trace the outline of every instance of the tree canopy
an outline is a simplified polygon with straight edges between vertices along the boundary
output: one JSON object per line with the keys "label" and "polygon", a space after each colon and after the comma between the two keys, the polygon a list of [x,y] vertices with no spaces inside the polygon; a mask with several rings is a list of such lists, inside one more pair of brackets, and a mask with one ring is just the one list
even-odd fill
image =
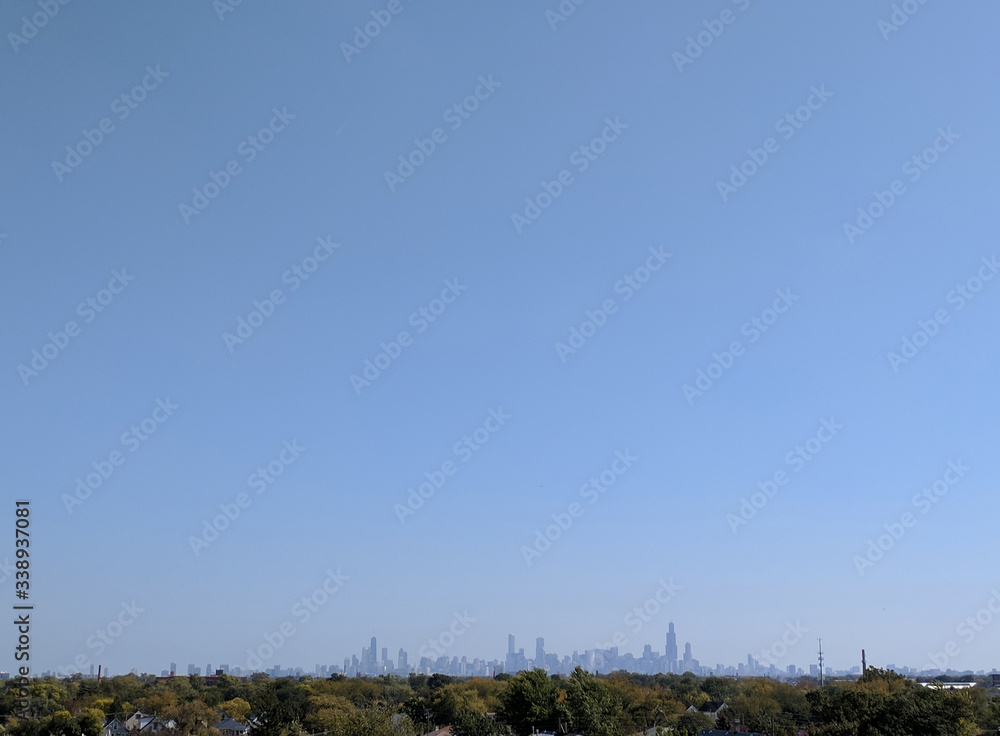
{"label": "tree canopy", "polygon": [[[570,676],[550,676],[541,668],[493,678],[457,678],[440,675],[399,677],[351,678],[335,675],[327,679],[253,677],[247,680],[222,675],[210,686],[200,676],[159,679],[132,675],[100,680],[37,678],[30,683],[30,705],[26,716],[17,717],[14,693],[9,689],[0,694],[0,718],[8,736],[101,736],[104,721],[114,715],[123,721],[137,708],[173,724],[173,736],[221,736],[213,727],[225,714],[250,726],[251,736],[416,736],[449,724],[455,736],[522,736],[541,730],[597,736],[630,736],[654,727],[671,728],[676,736],[693,735],[706,728],[744,727],[773,736],[794,736],[803,728],[811,736],[968,736],[1000,728],[1000,698],[984,685],[962,690],[930,689],[890,671],[871,668],[858,680],[836,680],[821,688],[809,678],[792,683],[760,678],[733,679],[685,675],[643,675],[619,672],[599,676],[577,668]],[[696,708],[708,701],[725,703],[716,722]]]}

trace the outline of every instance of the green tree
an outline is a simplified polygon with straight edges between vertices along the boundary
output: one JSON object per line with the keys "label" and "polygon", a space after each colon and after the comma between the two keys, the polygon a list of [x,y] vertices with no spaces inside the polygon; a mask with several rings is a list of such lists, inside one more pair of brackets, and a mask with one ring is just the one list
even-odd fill
{"label": "green tree", "polygon": [[608,688],[618,695],[624,708],[622,719],[631,732],[644,731],[655,726],[664,727],[684,711],[684,707],[672,694],[664,682],[660,681],[650,680],[647,685],[642,685],[630,677],[621,673],[616,673],[604,681]]}
{"label": "green tree", "polygon": [[532,729],[557,731],[559,726],[560,716],[564,712],[557,689],[544,670],[537,669],[521,672],[506,683],[506,687],[500,694],[498,716],[518,734],[530,734]]}
{"label": "green tree", "polygon": [[[144,712],[160,715],[164,715],[168,711],[178,706],[178,696],[174,691],[166,687],[159,688],[155,687],[149,689],[148,694],[138,700],[137,707]],[[192,694],[190,698],[192,701],[196,697]]]}
{"label": "green tree", "polygon": [[84,708],[77,717],[77,725],[80,733],[84,736],[100,736],[103,730],[104,718],[104,714],[101,710],[94,708]]}
{"label": "green tree", "polygon": [[248,720],[251,712],[251,705],[241,697],[237,697],[220,703],[220,709],[230,717],[245,724]]}
{"label": "green tree", "polygon": [[21,719],[13,718],[8,721],[6,729],[9,736],[45,736],[45,729],[42,721],[34,718],[27,718]]}
{"label": "green tree", "polygon": [[[766,732],[775,736],[793,736],[797,731],[796,722],[803,719],[810,709],[801,692],[784,683],[764,678],[754,678],[741,683],[738,694],[727,702],[728,707],[720,713],[718,724],[723,728],[730,728],[737,720],[752,731]],[[783,707],[783,703],[788,703],[788,711]]]}
{"label": "green tree", "polygon": [[281,686],[273,680],[261,678],[254,681],[249,700],[255,719],[251,726],[252,736],[288,736],[299,732],[302,714],[305,708],[301,707],[288,696],[287,687]]}
{"label": "green tree", "polygon": [[428,683],[428,676],[424,674],[411,673],[408,677],[408,685],[416,696],[427,698],[431,695]]}
{"label": "green tree", "polygon": [[675,733],[679,736],[696,736],[704,729],[711,729],[715,728],[715,724],[712,719],[703,713],[697,712],[684,712],[677,717],[674,723]]}
{"label": "green tree", "polygon": [[627,736],[628,727],[624,720],[622,699],[617,691],[610,690],[604,683],[593,675],[577,667],[570,676],[567,688],[567,707],[570,723],[574,729],[590,736]]}
{"label": "green tree", "polygon": [[218,694],[220,704],[224,701],[230,701],[237,698],[246,700],[248,693],[248,685],[240,679],[224,673],[217,677],[216,685],[211,689]]}
{"label": "green tree", "polygon": [[218,732],[214,729],[213,725],[218,719],[218,714],[216,710],[200,700],[193,700],[167,709],[159,714],[164,718],[175,721],[179,731],[190,736],[218,736]]}
{"label": "green tree", "polygon": [[460,683],[456,682],[440,688],[434,692],[430,699],[430,707],[434,714],[433,718],[435,723],[444,724],[453,724],[460,713],[486,714],[487,710],[486,704],[479,695],[478,691],[464,682]]}
{"label": "green tree", "polygon": [[380,691],[380,700],[391,707],[396,708],[411,696],[414,693],[407,683],[401,679],[397,677],[387,675],[376,678],[376,683]]}
{"label": "green tree", "polygon": [[707,695],[709,700],[717,702],[725,702],[735,698],[738,693],[738,688],[736,684],[732,679],[719,677],[709,676],[701,683],[701,690]]}
{"label": "green tree", "polygon": [[381,706],[373,706],[361,709],[356,709],[349,713],[342,713],[333,718],[330,724],[329,736],[410,736],[414,733],[412,725],[406,716],[394,713],[392,709]]}
{"label": "green tree", "polygon": [[435,673],[430,676],[428,680],[428,686],[432,693],[433,692],[453,682],[454,678],[446,675]]}
{"label": "green tree", "polygon": [[48,736],[79,736],[79,726],[76,719],[66,710],[61,710],[46,718],[45,731]]}
{"label": "green tree", "polygon": [[503,736],[505,730],[492,718],[485,714],[466,711],[461,711],[452,724],[452,735],[457,736]]}
{"label": "green tree", "polygon": [[923,687],[893,672],[871,668],[858,682],[845,685],[831,685],[807,694],[814,716],[813,733],[823,736],[895,736],[900,733],[909,736],[971,736],[979,732],[976,722],[977,696],[964,691],[946,691]]}
{"label": "green tree", "polygon": [[432,720],[434,712],[431,708],[429,697],[414,695],[405,701],[400,707],[400,712],[406,715],[413,724],[421,726],[421,733],[431,730]]}
{"label": "green tree", "polygon": [[330,693],[315,693],[309,696],[309,711],[305,717],[303,723],[304,727],[311,733],[334,732],[345,716],[354,712],[356,708],[352,702],[343,696]]}
{"label": "green tree", "polygon": [[669,687],[674,696],[684,704],[685,708],[691,705],[699,706],[710,699],[708,695],[702,690],[695,675],[689,672],[687,672],[682,675],[676,675],[668,676]]}

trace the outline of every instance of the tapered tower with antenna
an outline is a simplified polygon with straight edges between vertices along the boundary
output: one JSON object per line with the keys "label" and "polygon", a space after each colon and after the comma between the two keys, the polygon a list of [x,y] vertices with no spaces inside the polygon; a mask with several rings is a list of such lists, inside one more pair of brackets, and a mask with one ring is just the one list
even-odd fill
{"label": "tapered tower with antenna", "polygon": [[824,684],[823,655],[822,648],[822,640],[818,638],[819,644],[819,652],[818,656],[819,672],[819,684],[822,688]]}

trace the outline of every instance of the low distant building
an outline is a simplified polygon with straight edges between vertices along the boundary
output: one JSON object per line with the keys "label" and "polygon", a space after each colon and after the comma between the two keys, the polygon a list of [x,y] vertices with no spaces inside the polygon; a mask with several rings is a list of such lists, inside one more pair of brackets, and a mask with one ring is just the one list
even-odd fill
{"label": "low distant building", "polygon": [[918,683],[927,688],[950,690],[966,689],[978,686],[978,683],[974,682],[941,682],[936,681],[932,682],[924,682]]}

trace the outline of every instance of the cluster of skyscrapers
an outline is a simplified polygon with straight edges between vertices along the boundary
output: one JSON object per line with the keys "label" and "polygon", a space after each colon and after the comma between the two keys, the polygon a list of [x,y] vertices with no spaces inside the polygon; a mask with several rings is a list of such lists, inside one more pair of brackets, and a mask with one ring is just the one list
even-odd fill
{"label": "cluster of skyscrapers", "polygon": [[691,642],[686,642],[680,655],[674,623],[669,623],[663,652],[654,651],[650,644],[645,645],[641,656],[619,651],[618,647],[596,648],[561,656],[546,650],[543,636],[535,639],[534,657],[529,657],[523,648],[516,648],[514,634],[508,635],[507,652],[503,660],[459,657],[422,648],[417,662],[410,664],[408,653],[401,647],[395,660],[389,658],[387,648],[378,649],[376,637],[372,637],[368,647],[363,647],[360,656],[345,657],[343,667],[317,667],[317,674],[339,673],[349,676],[373,676],[387,674],[405,676],[412,673],[431,674],[437,673],[455,676],[491,676],[504,672],[512,674],[539,667],[551,674],[570,674],[577,666],[592,672],[608,672],[619,670],[648,674],[689,672],[699,675],[795,677],[806,673],[792,665],[782,670],[762,664],[749,655],[746,662],[733,666],[717,664],[715,668],[706,667],[693,657]]}
{"label": "cluster of skyscrapers", "polygon": [[[524,649],[516,649],[514,634],[508,635],[507,652],[503,660],[460,657],[422,648],[417,662],[411,664],[407,650],[400,648],[395,659],[390,658],[387,647],[378,648],[376,636],[371,637],[368,647],[362,647],[361,654],[343,658],[343,666],[316,664],[312,673],[302,668],[282,668],[278,663],[262,670],[273,677],[310,675],[322,677],[338,674],[349,676],[408,675],[412,673],[429,674],[436,673],[462,677],[488,677],[504,672],[512,674],[540,667],[550,674],[570,675],[577,666],[592,672],[606,673],[617,670],[647,674],[690,672],[697,675],[796,677],[806,673],[792,665],[780,670],[773,666],[765,666],[748,654],[746,662],[733,667],[719,664],[714,668],[704,666],[692,656],[692,643],[686,642],[680,656],[675,628],[671,621],[668,626],[663,654],[646,644],[640,657],[628,652],[620,652],[618,646],[591,649],[562,656],[545,650],[544,638],[536,637],[534,657],[527,656]],[[238,676],[249,676],[253,671],[222,664],[215,671],[209,663],[204,670],[206,675],[221,672]],[[201,667],[189,663],[186,674],[202,674]],[[171,672],[163,671],[163,675],[177,673],[176,664],[171,662]],[[817,675],[817,665],[811,665],[810,674]]]}
{"label": "cluster of skyscrapers", "polygon": [[[506,655],[502,660],[460,657],[448,654],[439,647],[422,646],[417,663],[410,663],[408,652],[400,648],[395,659],[390,658],[386,647],[378,648],[376,637],[372,636],[368,646],[362,648],[360,656],[344,657],[343,666],[316,664],[312,672],[300,667],[286,668],[273,664],[261,670],[274,677],[293,677],[302,676],[327,677],[331,675],[362,676],[394,675],[404,677],[411,674],[442,674],[461,677],[487,677],[539,668],[551,674],[569,675],[577,666],[591,672],[606,673],[621,670],[644,674],[691,673],[702,676],[765,676],[775,678],[817,677],[820,673],[818,664],[810,664],[807,671],[790,664],[780,669],[773,664],[760,662],[748,653],[746,661],[734,666],[716,664],[714,668],[704,666],[693,657],[691,642],[685,642],[681,657],[674,625],[670,622],[662,655],[646,643],[640,656],[627,652],[620,652],[617,646],[590,649],[562,656],[546,651],[543,637],[535,639],[534,657],[528,657],[523,648],[516,649],[514,634],[508,635]],[[215,669],[209,663],[204,670],[205,676],[223,673],[238,676],[250,676],[255,670],[222,664]],[[856,666],[848,670],[833,670],[824,666],[824,675],[848,676],[860,674],[861,668]],[[886,666],[908,676],[918,675],[916,668]],[[202,667],[188,664],[186,675],[202,675]],[[179,674],[176,663],[170,663],[170,669],[162,672],[163,676]],[[921,670],[919,674],[942,674],[937,670]],[[947,669],[946,674],[964,674]],[[57,675],[66,673],[42,673]]]}
{"label": "cluster of skyscrapers", "polygon": [[577,665],[590,671],[605,672],[620,670],[649,674],[691,672],[695,674],[711,674],[692,655],[691,643],[685,643],[683,657],[679,658],[674,624],[670,623],[666,638],[666,644],[662,654],[653,650],[652,645],[646,644],[641,656],[620,652],[617,646],[587,650],[560,657],[556,653],[545,653],[544,638],[536,638],[535,659],[527,659],[523,649],[515,650],[514,635],[508,635],[508,651],[503,664],[503,671],[513,673],[530,668],[541,668],[551,673],[570,674]]}

